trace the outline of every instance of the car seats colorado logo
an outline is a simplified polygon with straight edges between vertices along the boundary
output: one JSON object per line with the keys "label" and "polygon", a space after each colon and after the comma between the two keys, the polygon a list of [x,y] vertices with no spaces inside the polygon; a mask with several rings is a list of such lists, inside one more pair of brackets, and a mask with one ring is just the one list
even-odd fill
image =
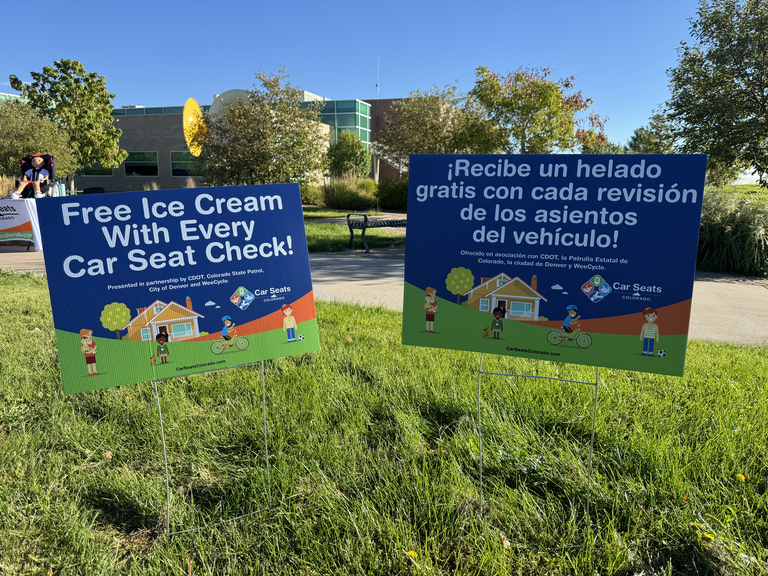
{"label": "car seats colorado logo", "polygon": [[611,293],[612,289],[608,283],[599,275],[595,275],[581,286],[582,292],[595,304]]}

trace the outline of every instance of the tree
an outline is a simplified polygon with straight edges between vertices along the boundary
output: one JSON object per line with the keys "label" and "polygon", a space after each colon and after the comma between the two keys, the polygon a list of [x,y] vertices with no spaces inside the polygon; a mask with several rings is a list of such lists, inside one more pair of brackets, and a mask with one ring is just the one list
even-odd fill
{"label": "tree", "polygon": [[616,143],[606,140],[602,144],[594,146],[590,146],[584,143],[581,147],[581,154],[627,154],[628,152],[626,147]]}
{"label": "tree", "polygon": [[121,339],[120,331],[131,319],[131,312],[125,304],[115,302],[105,306],[103,310],[100,318],[102,325],[105,329],[115,331],[117,339]]}
{"label": "tree", "polygon": [[112,125],[113,119],[111,115],[113,108],[111,101],[115,96],[107,91],[105,78],[95,73],[87,73],[82,63],[78,61],[65,59],[60,61],[55,61],[53,66],[44,66],[42,73],[31,72],[32,82],[26,85],[15,75],[10,76],[11,87],[21,93],[40,114],[58,123],[68,136],[70,147],[74,154],[74,171],[97,162],[105,167],[116,167],[127,158],[127,152],[119,148],[118,143],[122,131]]}
{"label": "tree", "polygon": [[581,92],[573,92],[575,78],[571,77],[555,81],[549,79],[551,72],[549,68],[520,69],[505,76],[490,72],[487,67],[481,66],[476,69],[476,84],[471,93],[476,96],[484,108],[487,115],[496,125],[502,134],[502,150],[507,153],[534,154],[550,153],[556,150],[564,151],[573,150],[580,144],[591,147],[600,146],[605,140],[604,131],[604,120],[594,113],[581,117],[589,108],[594,101],[583,96]]}
{"label": "tree", "polygon": [[708,177],[712,180],[737,171],[740,166],[750,165],[759,173],[762,186],[768,186],[768,182],[763,177],[768,171],[768,75],[765,70],[768,57],[768,17],[763,0],[700,0],[696,19],[690,19],[690,33],[695,43],[680,42],[677,66],[668,70],[671,95],[666,104],[666,111],[673,128],[673,135],[680,140],[679,149],[683,152],[703,152],[709,154]]}
{"label": "tree", "polygon": [[248,91],[248,98],[226,106],[224,112],[206,115],[205,120],[208,133],[202,137],[200,159],[203,166],[203,175],[207,182],[216,185],[232,185],[244,183],[280,183],[310,181],[318,178],[326,165],[328,136],[319,120],[319,112],[322,102],[310,104],[307,108],[302,108],[302,90],[291,86],[282,66],[277,76],[258,71],[255,75],[263,87]]}
{"label": "tree", "polygon": [[427,92],[412,91],[409,98],[394,102],[386,115],[374,146],[374,152],[392,165],[408,168],[410,154],[468,154],[497,153],[500,148],[499,136],[493,125],[485,119],[476,99],[459,91],[453,83],[440,90],[435,86]]}
{"label": "tree", "polygon": [[672,127],[669,123],[665,115],[661,112],[656,112],[651,116],[648,127],[641,127],[636,129],[627,144],[628,152],[635,154],[670,154],[674,152],[674,137],[672,133]]}
{"label": "tree", "polygon": [[458,268],[453,268],[446,278],[446,288],[453,294],[457,296],[457,304],[461,304],[461,296],[473,287],[475,279],[470,270],[463,267],[456,267]]}
{"label": "tree", "polygon": [[54,155],[58,171],[65,174],[74,169],[74,157],[70,148],[67,135],[58,124],[42,116],[28,104],[15,100],[0,104],[0,175],[18,178],[21,176],[20,161],[24,156],[37,153]]}
{"label": "tree", "polygon": [[371,169],[371,154],[367,149],[365,145],[359,138],[356,133],[346,130],[340,130],[337,136],[337,141],[329,146],[328,150],[329,166],[331,175],[338,177],[349,175],[353,177],[363,177],[367,176]]}

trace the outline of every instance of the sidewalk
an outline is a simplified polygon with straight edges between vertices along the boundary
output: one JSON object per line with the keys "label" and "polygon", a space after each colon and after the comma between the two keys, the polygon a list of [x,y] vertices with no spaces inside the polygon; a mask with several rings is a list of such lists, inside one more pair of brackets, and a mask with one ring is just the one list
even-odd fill
{"label": "sidewalk", "polygon": [[[696,272],[689,337],[693,339],[751,345],[768,345],[768,280],[702,272]],[[350,250],[334,253],[310,253],[310,264],[315,295],[317,300],[336,300],[402,310],[405,247],[375,249],[369,255],[362,250]],[[0,268],[39,274],[45,274],[43,252],[27,252],[25,246],[1,245],[0,250]]]}

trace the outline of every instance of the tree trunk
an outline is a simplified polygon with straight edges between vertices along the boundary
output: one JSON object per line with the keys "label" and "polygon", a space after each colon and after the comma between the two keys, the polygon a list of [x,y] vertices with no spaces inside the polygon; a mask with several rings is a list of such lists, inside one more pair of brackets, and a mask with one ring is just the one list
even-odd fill
{"label": "tree trunk", "polygon": [[118,328],[116,331],[117,340],[121,340],[121,332]]}

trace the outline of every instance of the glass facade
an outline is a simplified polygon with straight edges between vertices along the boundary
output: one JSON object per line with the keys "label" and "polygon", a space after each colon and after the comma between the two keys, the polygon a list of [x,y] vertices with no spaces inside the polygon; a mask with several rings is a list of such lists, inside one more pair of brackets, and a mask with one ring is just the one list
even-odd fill
{"label": "glass facade", "polygon": [[104,167],[97,162],[95,162],[88,166],[83,167],[81,171],[81,175],[86,176],[112,176],[112,169]]}
{"label": "glass facade", "polygon": [[128,157],[125,161],[125,172],[126,176],[158,176],[158,163],[157,152],[129,152]]}
{"label": "glass facade", "polygon": [[[174,106],[172,107],[126,108],[115,109],[110,113],[113,116],[151,115],[156,114],[183,114],[183,106]],[[211,106],[201,106],[204,112],[208,110]]]}
{"label": "glass facade", "polygon": [[[371,107],[368,103],[358,100],[317,101],[303,102],[300,107],[307,108],[312,105],[320,105],[320,121],[330,127],[331,143],[335,143],[338,130],[348,130],[354,132],[366,146],[370,150]],[[116,116],[154,115],[159,114],[183,114],[183,105],[173,107],[155,107],[114,109],[111,114]],[[209,111],[210,105],[201,106],[203,112]]]}
{"label": "glass facade", "polygon": [[184,177],[201,175],[198,165],[195,163],[194,158],[190,152],[182,151],[174,151],[170,152],[171,160],[172,175]]}
{"label": "glass facade", "polygon": [[[370,113],[370,105],[360,100],[338,100],[336,101],[322,101],[323,106],[320,111],[320,118],[322,122],[330,127],[331,143],[336,142],[336,136],[340,130],[348,130],[355,133],[370,151],[371,140],[370,135],[371,120]],[[302,108],[308,108],[313,102],[302,103]]]}

